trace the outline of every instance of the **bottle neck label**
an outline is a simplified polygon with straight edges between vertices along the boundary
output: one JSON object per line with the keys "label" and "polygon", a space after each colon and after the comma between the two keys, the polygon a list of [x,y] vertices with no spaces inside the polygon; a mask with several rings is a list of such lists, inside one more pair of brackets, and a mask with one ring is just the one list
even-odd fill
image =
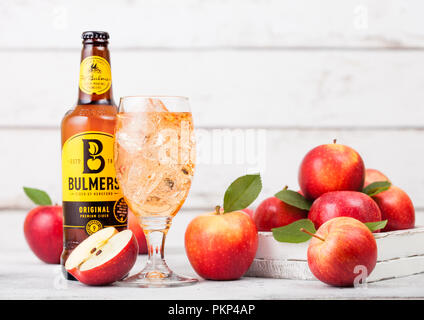
{"label": "bottle neck label", "polygon": [[95,94],[100,95],[106,93],[111,87],[112,78],[111,75],[111,69],[110,65],[108,61],[102,57],[98,56],[91,56],[84,58],[80,65],[80,72],[79,87],[81,91],[87,94]]}

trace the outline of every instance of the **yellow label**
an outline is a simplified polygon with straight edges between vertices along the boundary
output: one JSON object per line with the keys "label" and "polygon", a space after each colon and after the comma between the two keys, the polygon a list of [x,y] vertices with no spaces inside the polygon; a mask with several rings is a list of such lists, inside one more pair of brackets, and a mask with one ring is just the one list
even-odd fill
{"label": "yellow label", "polygon": [[113,162],[113,151],[114,139],[113,135],[101,132],[93,132],[89,131],[80,133],[73,136],[66,141],[62,150],[63,201],[83,202],[98,201],[116,201],[123,197],[116,178],[116,173]]}
{"label": "yellow label", "polygon": [[114,136],[103,132],[87,131],[71,136],[64,144],[62,150],[62,181],[64,228],[74,228],[85,229],[86,233],[90,235],[105,227],[111,226],[116,227],[127,227],[127,221],[128,207],[124,199],[117,181],[113,160]]}
{"label": "yellow label", "polygon": [[82,61],[80,67],[80,75],[79,86],[80,90],[88,94],[96,94],[100,95],[106,92],[110,89],[111,85],[111,70],[110,65],[107,60],[101,57],[97,56],[89,56]]}

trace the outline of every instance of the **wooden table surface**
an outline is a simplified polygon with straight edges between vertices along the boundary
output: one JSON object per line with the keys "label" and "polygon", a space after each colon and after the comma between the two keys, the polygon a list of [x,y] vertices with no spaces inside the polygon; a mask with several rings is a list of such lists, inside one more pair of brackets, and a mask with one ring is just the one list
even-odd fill
{"label": "wooden table surface", "polygon": [[[0,237],[1,241],[0,286],[0,299],[149,299],[210,299],[214,300],[229,299],[387,299],[424,298],[424,274],[370,283],[365,288],[334,288],[317,281],[304,281],[277,279],[255,278],[246,277],[235,281],[206,281],[199,278],[199,283],[192,286],[175,288],[126,288],[110,286],[102,287],[89,287],[75,281],[67,281],[63,279],[59,265],[51,265],[45,264],[37,259],[30,250],[25,241],[22,229],[25,215],[24,211],[0,212],[4,227]],[[168,246],[166,253],[168,263],[173,270],[179,273],[197,277],[186,258],[182,241],[178,244],[173,241],[173,245]],[[137,263],[133,270],[135,272],[141,269],[147,257],[141,254]],[[176,224],[175,229],[181,229],[186,222],[182,220],[181,227]]]}

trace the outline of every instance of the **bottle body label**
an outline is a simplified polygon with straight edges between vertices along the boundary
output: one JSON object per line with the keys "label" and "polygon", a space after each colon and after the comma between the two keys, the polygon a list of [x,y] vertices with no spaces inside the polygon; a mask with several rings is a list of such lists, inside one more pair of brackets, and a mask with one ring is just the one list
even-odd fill
{"label": "bottle body label", "polygon": [[84,58],[80,65],[80,75],[79,86],[80,90],[87,94],[95,94],[99,95],[105,93],[110,89],[111,85],[111,69],[110,65],[108,61],[102,57],[98,56],[91,56]]}
{"label": "bottle body label", "polygon": [[102,228],[111,226],[122,227],[127,225],[128,208],[123,196],[116,178],[116,174],[113,162],[113,149],[114,139],[113,135],[104,132],[89,131],[79,133],[69,138],[64,144],[62,150],[62,184],[64,228],[77,228],[84,229],[89,236]]}

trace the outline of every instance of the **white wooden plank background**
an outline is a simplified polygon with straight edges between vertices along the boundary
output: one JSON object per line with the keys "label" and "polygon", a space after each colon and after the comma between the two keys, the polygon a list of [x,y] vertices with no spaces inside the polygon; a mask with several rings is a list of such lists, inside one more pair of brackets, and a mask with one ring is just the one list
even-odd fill
{"label": "white wooden plank background", "polygon": [[[357,149],[362,155],[368,167],[380,168],[396,184],[409,193],[417,209],[424,209],[424,175],[422,171],[424,128],[424,37],[423,2],[416,0],[378,1],[374,0],[270,1],[265,0],[161,1],[17,1],[5,0],[0,2],[0,91],[2,99],[0,125],[1,166],[3,170],[0,182],[0,209],[27,208],[31,206],[23,194],[21,186],[26,185],[47,189],[56,200],[60,200],[60,144],[58,127],[64,113],[76,100],[81,38],[81,32],[88,29],[105,29],[111,33],[111,50],[115,97],[133,94],[176,94],[190,97],[198,131],[200,157],[194,183],[186,207],[201,211],[221,201],[226,186],[238,175],[260,169],[264,179],[263,197],[273,194],[286,184],[296,189],[298,165],[306,152],[316,145],[329,142],[334,138]],[[209,155],[228,154],[224,148],[213,149],[211,139],[214,133],[248,135],[237,128],[260,130],[252,132],[259,140],[245,142],[257,152],[239,163],[233,159],[224,164],[210,159]]]}
{"label": "white wooden plank background", "polygon": [[2,0],[0,4],[0,29],[9,31],[0,33],[0,46],[4,48],[77,48],[79,43],[69,40],[78,38],[82,29],[108,29],[113,36],[115,45],[124,48],[156,47],[164,48],[251,47],[348,47],[382,48],[424,47],[424,31],[422,27],[422,13],[424,6],[421,0],[392,0],[388,1],[368,0],[323,0],[319,1],[297,0],[215,0],[207,1],[189,0],[177,1],[167,0],[95,1],[75,0],[71,1],[59,0],[27,1]]}
{"label": "white wooden plank background", "polygon": [[[190,97],[196,125],[202,127],[286,127],[290,128],[305,127],[335,128],[354,127],[391,128],[404,127],[423,128],[424,110],[421,103],[424,99],[424,51],[309,51],[274,50],[259,52],[254,50],[244,51],[208,51],[204,52],[142,51],[112,51],[113,85],[116,98],[137,93],[186,95]],[[65,111],[76,102],[80,54],[78,49],[70,52],[53,51],[43,52],[0,52],[0,69],[2,73],[3,95],[1,126],[58,127]],[[23,73],[16,70],[26,70],[31,73],[29,79],[23,79]]]}

